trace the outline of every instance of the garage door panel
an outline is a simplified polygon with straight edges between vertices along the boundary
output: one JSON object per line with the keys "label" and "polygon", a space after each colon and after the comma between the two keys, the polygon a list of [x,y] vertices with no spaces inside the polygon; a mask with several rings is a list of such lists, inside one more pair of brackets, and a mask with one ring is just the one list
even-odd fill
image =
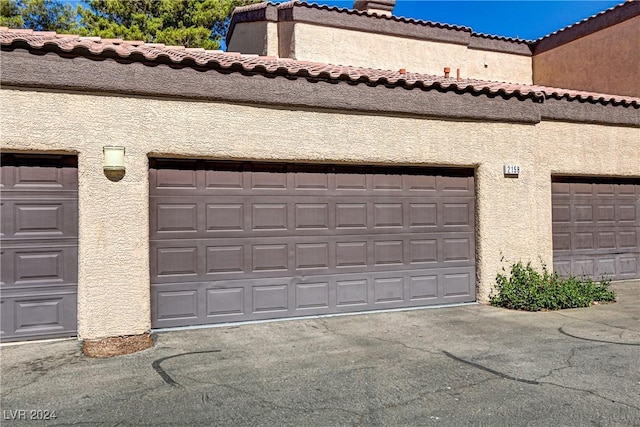
{"label": "garage door panel", "polygon": [[570,223],[571,219],[571,209],[570,204],[559,201],[555,201],[553,205],[552,214],[554,224],[555,223]]}
{"label": "garage door panel", "polygon": [[472,176],[437,176],[437,188],[443,192],[442,196],[457,195],[461,195],[472,196],[474,193],[474,180]]}
{"label": "garage door panel", "polygon": [[159,170],[154,170],[155,177],[154,182],[157,189],[178,189],[185,190],[190,189],[195,190],[197,187],[197,175],[195,170],[157,169]]}
{"label": "garage door panel", "polygon": [[206,273],[207,275],[219,273],[242,272],[246,271],[247,267],[245,263],[245,249],[244,245],[230,245],[226,244],[221,246],[206,246]]}
{"label": "garage door panel", "polygon": [[295,244],[295,266],[296,270],[321,269],[330,269],[329,254],[329,243],[301,243]]}
{"label": "garage door panel", "polygon": [[3,286],[23,288],[29,286],[51,285],[77,283],[77,269],[78,251],[75,242],[64,245],[38,244],[37,241],[26,245],[3,245],[2,252],[2,278]]}
{"label": "garage door panel", "polygon": [[597,264],[596,267],[595,276],[600,277],[605,276],[609,276],[615,274],[616,270],[616,261],[617,261],[615,256],[611,256],[607,257],[605,256],[598,258],[595,260]]}
{"label": "garage door panel", "polygon": [[305,230],[328,230],[331,228],[335,228],[335,219],[332,220],[335,216],[330,215],[329,203],[295,203],[295,211],[294,215],[295,221],[295,227],[296,231]]}
{"label": "garage door panel", "polygon": [[244,287],[230,287],[232,288],[209,289],[206,290],[206,314],[207,318],[218,318],[221,316],[243,316],[246,310],[245,303],[245,291]]}
{"label": "garage door panel", "polygon": [[77,320],[76,315],[77,299],[76,284],[51,287],[42,286],[36,288],[18,289],[3,289],[1,298],[2,310],[0,315],[2,323],[1,327],[2,333],[1,337],[3,341],[11,341],[29,339],[50,338],[75,335]]}
{"label": "garage door panel", "polygon": [[610,202],[611,203],[598,203],[594,206],[595,210],[595,218],[598,223],[604,225],[608,224],[612,224],[616,222],[616,205]]}
{"label": "garage door panel", "polygon": [[373,280],[373,299],[375,304],[379,306],[388,303],[399,302],[403,302],[405,298],[404,281],[402,276],[399,277],[379,278]]}
{"label": "garage door panel", "polygon": [[617,220],[621,223],[629,223],[633,224],[638,222],[637,206],[634,204],[621,204],[623,203],[617,205],[617,216],[616,214]]}
{"label": "garage door panel", "polygon": [[559,274],[586,275],[597,278],[605,275],[613,279],[639,278],[640,276],[635,265],[639,251],[640,219],[638,212],[640,208],[640,180],[630,179],[568,178],[558,176],[552,184],[553,200],[553,225],[554,267]]}
{"label": "garage door panel", "polygon": [[443,255],[441,259],[445,263],[449,263],[458,261],[471,262],[472,260],[472,243],[469,238],[466,237],[462,238],[442,238]]}
{"label": "garage door panel", "polygon": [[617,245],[616,240],[616,231],[606,231],[602,230],[597,232],[597,249],[604,250],[608,250],[615,249]]}
{"label": "garage door panel", "polygon": [[15,238],[21,241],[32,239],[77,238],[77,217],[78,207],[77,198],[67,192],[56,197],[49,197],[36,193],[12,192],[6,191],[2,196],[1,214],[3,241],[8,242]]}
{"label": "garage door panel", "polygon": [[629,255],[627,256],[619,256],[619,266],[620,276],[625,277],[634,278],[639,275],[639,262],[640,256]]}
{"label": "garage door panel", "polygon": [[15,153],[3,153],[2,160],[2,188],[6,190],[22,191],[53,192],[57,193],[62,190],[69,190],[76,191],[78,183],[77,178],[77,160],[76,156],[23,154]]}
{"label": "garage door panel", "polygon": [[558,232],[553,234],[553,247],[555,252],[557,253],[570,251],[572,247],[571,244],[571,233],[562,233]]}
{"label": "garage door panel", "polygon": [[439,259],[443,259],[444,255],[439,252],[439,247],[442,247],[442,242],[438,246],[438,239],[430,238],[432,239],[409,239],[409,248],[408,261],[410,265],[423,264],[437,264]]}
{"label": "garage door panel", "polygon": [[633,198],[640,195],[640,187],[636,184],[630,184],[622,183],[617,185],[615,189],[615,194],[619,196]]}
{"label": "garage door panel", "polygon": [[[442,176],[433,170],[323,165],[265,164],[199,161],[176,164],[192,167],[196,178],[181,180],[180,174],[163,174],[164,186],[158,186],[157,162],[152,160],[150,174],[151,231],[150,236],[153,324],[157,327],[285,317],[413,306],[449,301],[473,301],[475,293],[474,182],[470,171],[452,172],[452,176]],[[181,193],[175,182],[196,183],[196,190],[186,186]],[[171,209],[191,207],[182,213]]]}
{"label": "garage door panel", "polygon": [[232,231],[243,231],[245,228],[245,222],[244,205],[241,203],[210,203],[206,205],[206,232]]}
{"label": "garage door panel", "polygon": [[460,297],[465,297],[471,294],[472,281],[471,272],[457,272],[455,273],[443,274],[442,278],[443,288],[443,295],[445,298]]}
{"label": "garage door panel", "polygon": [[573,218],[576,223],[589,224],[593,223],[594,219],[593,210],[594,206],[590,204],[574,204],[574,213]]}
{"label": "garage door panel", "polygon": [[618,237],[619,247],[623,249],[633,250],[634,249],[638,250],[640,247],[638,235],[639,235],[638,231],[634,230],[620,230],[618,233]]}
{"label": "garage door panel", "polygon": [[155,295],[155,311],[157,314],[157,320],[161,322],[171,322],[174,324],[188,324],[199,319],[199,315],[198,302],[201,300],[198,294],[197,283],[194,282],[191,286],[173,286],[174,290],[169,287],[163,287],[158,290]]}
{"label": "garage door panel", "polygon": [[198,263],[199,257],[198,252],[198,248],[193,246],[183,247],[159,248],[157,254],[158,276],[166,277],[185,276],[193,276],[195,280],[198,276]]}
{"label": "garage door panel", "polygon": [[298,192],[308,190],[328,190],[330,187],[329,176],[324,170],[321,172],[297,173],[293,174],[294,183],[293,181],[294,189]]}
{"label": "garage door panel", "polygon": [[336,229],[351,229],[355,228],[366,229],[368,224],[367,220],[369,216],[367,213],[367,203],[353,202],[339,202],[335,204],[336,220]]}
{"label": "garage door panel", "polygon": [[568,276],[572,274],[572,270],[571,261],[570,259],[564,259],[554,258],[553,267],[555,272],[556,272],[561,276]]}

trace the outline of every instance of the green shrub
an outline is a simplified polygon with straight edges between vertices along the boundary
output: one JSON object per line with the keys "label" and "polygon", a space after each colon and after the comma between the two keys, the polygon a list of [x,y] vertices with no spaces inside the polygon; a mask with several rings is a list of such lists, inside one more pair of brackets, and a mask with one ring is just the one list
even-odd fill
{"label": "green shrub", "polygon": [[497,294],[491,296],[490,301],[491,305],[512,309],[532,311],[565,309],[566,308],[587,307],[596,302],[613,302],[616,298],[615,292],[609,288],[610,280],[602,279],[599,283],[589,278],[580,278],[572,276],[564,278],[555,273],[550,273],[543,263],[542,272],[536,271],[529,262],[526,266],[519,262],[511,266],[510,278],[503,274],[498,274],[496,278],[496,288]]}

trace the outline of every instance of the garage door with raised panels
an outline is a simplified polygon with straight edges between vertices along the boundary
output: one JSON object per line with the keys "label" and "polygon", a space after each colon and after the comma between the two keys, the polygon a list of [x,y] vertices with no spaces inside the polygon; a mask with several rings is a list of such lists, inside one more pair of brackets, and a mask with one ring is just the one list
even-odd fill
{"label": "garage door with raised panels", "polygon": [[616,280],[640,278],[640,179],[609,179],[554,177],[552,184],[554,270],[562,275],[589,276],[597,279],[604,276]]}
{"label": "garage door with raised panels", "polygon": [[78,205],[77,160],[75,156],[2,154],[0,197],[1,232],[0,317],[1,330],[0,337],[3,341],[76,336],[78,232]]}
{"label": "garage door with raised panels", "polygon": [[170,160],[150,159],[150,237],[152,324],[155,328],[396,308],[475,301],[474,183],[473,170],[368,167]]}

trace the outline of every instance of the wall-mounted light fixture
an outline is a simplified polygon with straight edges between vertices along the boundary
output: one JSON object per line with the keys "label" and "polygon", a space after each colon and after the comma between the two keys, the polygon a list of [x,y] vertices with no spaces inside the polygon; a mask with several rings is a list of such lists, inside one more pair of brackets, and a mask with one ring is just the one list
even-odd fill
{"label": "wall-mounted light fixture", "polygon": [[104,160],[104,171],[125,171],[125,147],[117,146],[103,146]]}

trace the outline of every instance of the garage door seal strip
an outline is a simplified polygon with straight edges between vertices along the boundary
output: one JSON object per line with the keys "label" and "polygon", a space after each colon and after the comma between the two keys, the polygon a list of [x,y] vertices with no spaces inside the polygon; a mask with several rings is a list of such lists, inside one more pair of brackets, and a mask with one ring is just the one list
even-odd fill
{"label": "garage door seal strip", "polygon": [[323,318],[374,314],[381,313],[400,312],[422,310],[446,308],[469,306],[475,305],[479,305],[478,301],[462,303],[444,304],[429,306],[373,310],[356,312],[342,313],[336,313],[319,315],[303,316],[246,321],[198,325],[161,328],[152,329],[152,332],[157,333],[192,330],[236,326],[269,323],[299,320],[307,320]]}

